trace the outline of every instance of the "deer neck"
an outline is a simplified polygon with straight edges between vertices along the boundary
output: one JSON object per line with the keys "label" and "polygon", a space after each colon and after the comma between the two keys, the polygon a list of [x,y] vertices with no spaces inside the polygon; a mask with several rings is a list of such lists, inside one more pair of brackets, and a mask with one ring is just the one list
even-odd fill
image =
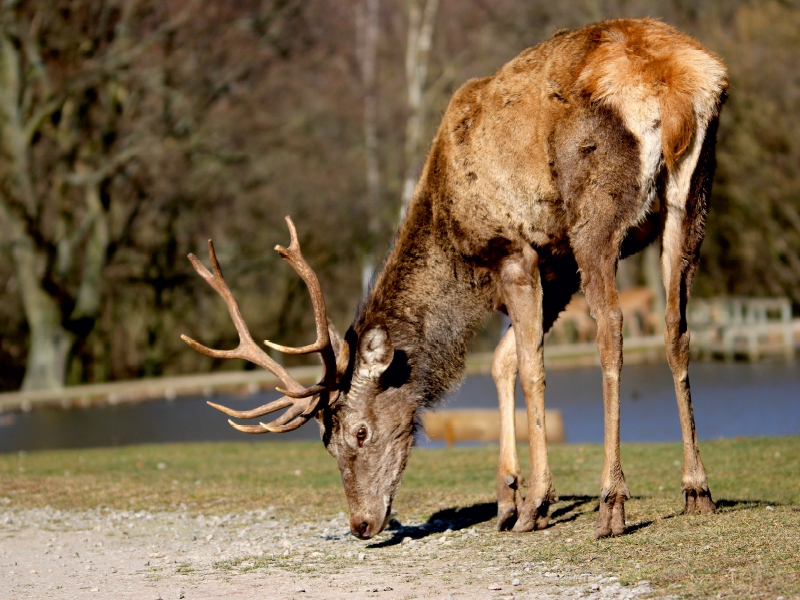
{"label": "deer neck", "polygon": [[462,377],[468,341],[485,314],[491,307],[488,276],[458,255],[445,233],[435,228],[431,198],[417,196],[411,204],[382,270],[379,274],[356,322],[355,329],[360,334],[376,324],[386,326],[396,352],[404,352],[411,368],[408,384],[421,405],[431,405],[449,391]]}

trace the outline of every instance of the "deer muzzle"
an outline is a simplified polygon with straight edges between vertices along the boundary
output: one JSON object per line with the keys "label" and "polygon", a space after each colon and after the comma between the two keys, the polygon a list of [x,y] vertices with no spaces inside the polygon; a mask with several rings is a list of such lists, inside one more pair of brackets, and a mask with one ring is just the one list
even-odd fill
{"label": "deer muzzle", "polygon": [[382,532],[389,523],[391,510],[391,503],[381,511],[371,516],[365,512],[359,514],[351,513],[350,522],[350,529],[352,534],[356,537],[363,540],[369,539]]}

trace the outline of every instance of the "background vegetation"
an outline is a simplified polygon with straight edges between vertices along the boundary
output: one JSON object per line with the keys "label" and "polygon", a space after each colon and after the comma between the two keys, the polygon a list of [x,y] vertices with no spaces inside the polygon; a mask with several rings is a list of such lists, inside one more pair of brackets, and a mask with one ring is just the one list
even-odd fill
{"label": "background vegetation", "polygon": [[678,26],[721,55],[730,68],[731,88],[719,135],[718,168],[697,294],[787,295],[800,307],[800,32],[798,3],[784,0],[592,0],[564,3],[534,0],[5,0],[0,7],[0,389],[17,389],[24,382],[27,388],[230,368],[191,351],[178,338],[183,332],[212,345],[233,345],[236,336],[222,304],[192,270],[184,255],[192,251],[204,258],[206,240],[213,237],[229,281],[257,338],[296,342],[311,335],[311,311],[303,284],[271,249],[288,239],[282,217],[290,213],[299,227],[304,252],[319,274],[334,321],[344,328],[360,295],[363,271],[387,250],[409,179],[413,181],[451,93],[468,78],[490,74],[522,50],[549,37],[555,30],[620,16],[654,16]]}

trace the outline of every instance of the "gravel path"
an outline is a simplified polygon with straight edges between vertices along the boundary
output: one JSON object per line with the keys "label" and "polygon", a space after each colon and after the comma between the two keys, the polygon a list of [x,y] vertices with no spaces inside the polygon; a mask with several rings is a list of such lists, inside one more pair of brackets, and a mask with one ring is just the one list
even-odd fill
{"label": "gravel path", "polygon": [[326,521],[288,521],[269,510],[222,516],[192,516],[182,506],[171,512],[131,512],[102,509],[73,513],[49,509],[21,510],[0,506],[0,598],[11,600],[33,599],[202,600],[221,598],[310,599],[369,598],[387,599],[454,598],[633,599],[654,592],[646,581],[622,587],[611,574],[585,572],[562,563],[554,564],[524,562],[511,547],[521,539],[495,535],[491,522],[459,529],[458,522],[398,526],[366,544],[349,535],[344,513]]}

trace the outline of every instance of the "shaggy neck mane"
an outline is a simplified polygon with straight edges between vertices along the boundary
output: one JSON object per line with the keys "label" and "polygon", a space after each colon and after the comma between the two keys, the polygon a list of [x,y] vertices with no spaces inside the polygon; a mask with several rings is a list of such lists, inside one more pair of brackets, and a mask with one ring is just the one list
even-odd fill
{"label": "shaggy neck mane", "polygon": [[404,351],[411,369],[408,382],[421,405],[428,406],[435,403],[462,378],[468,340],[490,306],[488,274],[479,272],[460,256],[448,241],[447,233],[436,228],[432,199],[428,193],[417,195],[411,204],[383,268],[354,324],[358,336],[373,326],[382,325],[388,329],[396,353]]}

